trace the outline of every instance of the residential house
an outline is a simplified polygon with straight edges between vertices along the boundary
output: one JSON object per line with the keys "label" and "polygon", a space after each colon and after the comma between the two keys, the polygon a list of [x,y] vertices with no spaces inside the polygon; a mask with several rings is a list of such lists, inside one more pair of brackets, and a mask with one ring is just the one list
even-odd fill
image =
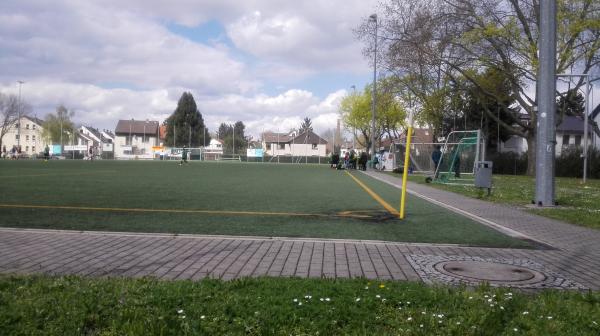
{"label": "residential house", "polygon": [[[2,148],[6,148],[6,152],[10,152],[13,146],[21,146],[21,156],[26,157],[35,157],[44,151],[45,146],[49,144],[42,136],[43,130],[43,120],[34,117],[26,116],[22,116],[19,121],[10,126],[8,131],[2,139]],[[20,130],[18,129],[20,125]]]}
{"label": "residential house", "polygon": [[268,132],[263,134],[262,147],[266,154],[270,156],[327,156],[326,146],[328,142],[311,131],[300,133],[297,130],[289,133],[276,133]]}
{"label": "residential house", "polygon": [[210,141],[209,145],[204,148],[204,154],[203,152],[204,158],[202,159],[207,160],[218,160],[222,157],[223,153],[223,143],[221,140],[212,138]]}
{"label": "residential house", "polygon": [[119,120],[115,129],[114,151],[116,159],[153,159],[153,147],[159,144],[159,121],[139,120],[130,119],[132,120]]}
{"label": "residential house", "polygon": [[[555,134],[556,144],[555,150],[556,156],[560,156],[563,150],[575,147],[583,147],[584,119],[576,116],[564,116],[562,121],[556,128]],[[522,154],[527,152],[528,146],[526,139],[518,136],[512,136],[505,142],[501,143],[501,152],[512,152]],[[599,143],[594,139],[596,138],[591,125],[588,125],[588,146],[591,147]]]}
{"label": "residential house", "polygon": [[[79,129],[80,134],[84,135],[87,141],[88,147],[92,146],[95,154],[102,157],[113,158],[112,153],[114,148],[113,143],[114,139],[114,135],[105,130],[104,131],[100,131],[97,129],[90,126],[81,126]],[[89,147],[88,150],[89,153]]]}

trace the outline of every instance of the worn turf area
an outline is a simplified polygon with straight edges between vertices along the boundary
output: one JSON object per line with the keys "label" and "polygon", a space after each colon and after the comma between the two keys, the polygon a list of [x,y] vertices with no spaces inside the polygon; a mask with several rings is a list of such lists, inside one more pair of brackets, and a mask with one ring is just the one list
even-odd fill
{"label": "worn turf area", "polygon": [[[0,161],[0,182],[2,190],[0,197],[0,227],[151,232],[334,238],[458,244],[501,247],[527,247],[527,243],[508,237],[468,219],[414,197],[408,198],[407,219],[401,221],[390,216],[383,206],[370,195],[344,171],[339,171],[316,165],[261,164],[210,162],[206,163],[194,162],[182,167],[173,162],[107,161]],[[385,201],[397,209],[399,201],[399,190],[354,171],[353,175],[380,196]]]}

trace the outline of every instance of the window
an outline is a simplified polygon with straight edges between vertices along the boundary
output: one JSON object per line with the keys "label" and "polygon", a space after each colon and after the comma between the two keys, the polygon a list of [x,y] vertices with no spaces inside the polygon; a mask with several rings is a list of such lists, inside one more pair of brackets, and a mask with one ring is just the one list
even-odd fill
{"label": "window", "polygon": [[279,143],[279,149],[281,150],[285,150],[285,143],[281,143],[280,145]]}
{"label": "window", "polygon": [[25,151],[26,152],[30,151],[29,150],[29,146],[26,146]]}
{"label": "window", "polygon": [[18,129],[20,125],[19,123],[16,123],[15,126],[16,129]]}
{"label": "window", "polygon": [[271,144],[269,143],[266,144],[266,149],[269,150],[271,150]]}
{"label": "window", "polygon": [[312,149],[314,150],[318,149],[318,144],[312,144]]}
{"label": "window", "polygon": [[32,146],[32,152],[35,153],[35,146]]}
{"label": "window", "polygon": [[36,141],[36,136],[34,135],[32,135],[32,140],[35,141]]}
{"label": "window", "polygon": [[29,141],[29,135],[26,135],[26,141]]}
{"label": "window", "polygon": [[15,140],[19,140],[19,134],[16,134],[15,136]]}
{"label": "window", "polygon": [[582,137],[581,135],[577,135],[576,137],[575,135],[575,146],[580,146],[581,144]]}
{"label": "window", "polygon": [[132,145],[132,137],[130,136],[126,136],[126,145],[130,145],[128,146]]}
{"label": "window", "polygon": [[569,146],[570,136],[566,134],[564,135],[563,136],[563,140],[562,142],[563,146],[568,146],[568,144]]}
{"label": "window", "polygon": [[29,129],[29,124],[26,124],[26,127],[24,128]]}
{"label": "window", "polygon": [[36,129],[36,125],[34,123],[32,126],[33,131],[34,130]]}

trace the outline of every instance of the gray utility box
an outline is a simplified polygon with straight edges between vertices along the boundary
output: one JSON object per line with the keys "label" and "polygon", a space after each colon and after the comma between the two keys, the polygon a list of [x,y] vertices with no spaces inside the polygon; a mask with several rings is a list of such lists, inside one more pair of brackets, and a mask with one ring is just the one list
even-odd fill
{"label": "gray utility box", "polygon": [[492,172],[493,162],[489,161],[480,161],[476,163],[475,180],[475,186],[481,188],[488,188],[488,189],[492,188]]}

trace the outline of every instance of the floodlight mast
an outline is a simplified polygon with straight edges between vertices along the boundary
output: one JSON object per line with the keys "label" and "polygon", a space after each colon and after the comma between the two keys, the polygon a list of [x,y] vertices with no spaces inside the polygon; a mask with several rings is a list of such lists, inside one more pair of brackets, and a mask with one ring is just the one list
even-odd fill
{"label": "floodlight mast", "polygon": [[555,101],[556,79],[556,1],[540,1],[540,29],[539,52],[539,77],[537,85],[538,102],[536,144],[536,180],[535,203],[539,206],[551,207],[555,205],[555,164],[555,114],[556,110]]}
{"label": "floodlight mast", "polygon": [[372,154],[373,158],[376,152],[375,135],[375,130],[376,126],[375,122],[376,108],[376,91],[377,69],[377,35],[378,25],[377,14],[373,14],[369,16],[369,21],[373,21],[375,23],[374,44],[374,52],[373,75],[373,80],[372,103],[372,128],[371,133],[372,151],[371,156]]}
{"label": "floodlight mast", "polygon": [[20,134],[21,124],[20,125],[21,119],[22,108],[21,95],[21,90],[22,86],[25,82],[21,80],[17,81],[19,85],[19,90],[18,107],[17,111],[18,115],[17,128],[17,146],[20,151],[20,138],[21,138]]}

